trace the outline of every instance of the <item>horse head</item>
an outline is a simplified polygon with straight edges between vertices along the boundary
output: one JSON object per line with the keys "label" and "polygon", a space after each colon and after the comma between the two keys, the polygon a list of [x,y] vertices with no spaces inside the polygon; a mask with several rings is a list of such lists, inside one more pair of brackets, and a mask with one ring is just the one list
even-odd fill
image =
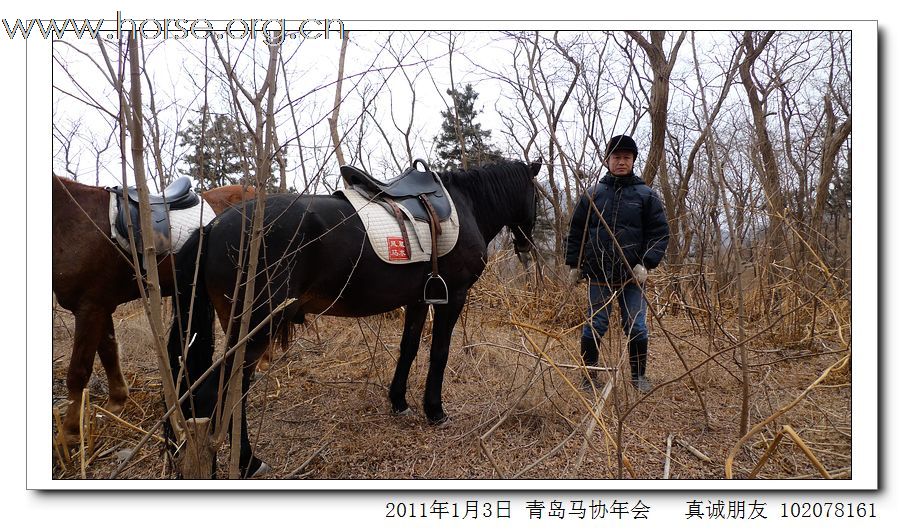
{"label": "horse head", "polygon": [[540,161],[536,161],[531,163],[529,167],[530,185],[526,187],[521,210],[514,223],[508,226],[513,236],[513,245],[516,252],[520,257],[529,253],[534,248],[533,239],[533,230],[536,222],[537,202],[537,185],[535,178],[542,166]]}

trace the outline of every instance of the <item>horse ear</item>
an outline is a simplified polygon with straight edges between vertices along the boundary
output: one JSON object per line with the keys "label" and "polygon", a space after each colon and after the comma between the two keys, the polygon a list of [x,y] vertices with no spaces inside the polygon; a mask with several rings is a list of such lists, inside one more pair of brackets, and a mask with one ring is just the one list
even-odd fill
{"label": "horse ear", "polygon": [[538,159],[530,164],[530,167],[532,176],[537,176],[542,166],[541,160]]}

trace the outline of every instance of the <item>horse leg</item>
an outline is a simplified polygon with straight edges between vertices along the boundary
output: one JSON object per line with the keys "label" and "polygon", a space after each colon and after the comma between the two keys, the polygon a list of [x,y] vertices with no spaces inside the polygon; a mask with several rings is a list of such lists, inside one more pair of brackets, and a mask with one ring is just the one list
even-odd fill
{"label": "horse leg", "polygon": [[109,396],[104,408],[115,414],[119,414],[124,408],[129,394],[128,385],[121,371],[119,353],[111,314],[105,318],[105,329],[101,337],[97,351],[107,376],[109,389]]}
{"label": "horse leg", "polygon": [[435,315],[428,373],[424,397],[424,410],[429,422],[440,426],[448,421],[448,417],[443,410],[442,403],[442,386],[453,330],[463,308],[465,300],[465,293],[453,295],[451,292],[448,304],[434,306]]}
{"label": "horse leg", "polygon": [[[241,378],[241,408],[240,433],[239,474],[240,478],[248,478],[268,472],[271,468],[253,454],[248,430],[247,405],[247,396],[249,392],[254,371],[261,355],[270,345],[269,337],[266,337],[262,331],[261,335],[257,335],[250,339],[246,345]],[[227,379],[232,370],[234,359],[230,359],[223,365]],[[232,422],[236,419],[234,415],[229,418],[229,435],[232,444],[237,442],[232,436]],[[224,388],[220,398],[225,403],[229,387]],[[228,343],[232,346],[237,340],[237,331],[234,338]]]}
{"label": "horse leg", "polygon": [[389,392],[389,397],[393,413],[402,415],[411,413],[406,398],[407,382],[412,364],[418,351],[422,332],[426,318],[428,309],[426,304],[419,303],[406,306],[404,329],[400,345],[400,354]]}
{"label": "horse leg", "polygon": [[92,306],[79,308],[75,313],[75,335],[72,354],[67,374],[66,382],[70,403],[65,413],[63,424],[63,435],[67,442],[79,442],[79,418],[82,405],[82,394],[90,378],[93,368],[94,358],[106,328],[104,319],[111,319],[110,314],[99,308]]}
{"label": "horse leg", "polygon": [[[254,345],[251,340],[246,347],[246,355],[250,355],[242,372],[241,383],[241,408],[236,410],[241,412],[240,433],[239,474],[240,478],[248,478],[268,472],[271,468],[253,454],[248,430],[247,415],[247,397],[257,358],[260,354],[260,349],[267,345]],[[193,409],[187,409],[183,405],[183,413],[188,417],[192,417],[194,412],[199,417],[210,417],[214,422],[215,408],[224,406],[229,391],[228,380],[233,364],[231,359],[211,373],[197,390],[194,399]],[[228,422],[228,433],[231,443],[237,443],[232,436],[232,422],[236,419],[234,415],[222,419]],[[225,378],[226,385],[220,392],[219,383],[221,376]],[[214,471],[211,477],[216,477]]]}
{"label": "horse leg", "polygon": [[256,363],[253,363],[248,369],[244,370],[242,383],[243,387],[242,401],[241,434],[241,444],[239,464],[240,473],[240,477],[245,478],[249,478],[269,472],[271,468],[265,463],[253,454],[248,431],[247,406],[247,397],[251,379]]}

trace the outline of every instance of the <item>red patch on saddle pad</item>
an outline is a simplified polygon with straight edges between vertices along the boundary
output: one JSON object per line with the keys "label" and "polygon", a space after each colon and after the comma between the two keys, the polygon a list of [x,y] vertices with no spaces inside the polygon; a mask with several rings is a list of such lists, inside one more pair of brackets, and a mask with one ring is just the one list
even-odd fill
{"label": "red patch on saddle pad", "polygon": [[404,239],[401,237],[387,237],[387,242],[389,253],[389,259],[393,261],[401,261],[411,259],[408,250],[405,245]]}

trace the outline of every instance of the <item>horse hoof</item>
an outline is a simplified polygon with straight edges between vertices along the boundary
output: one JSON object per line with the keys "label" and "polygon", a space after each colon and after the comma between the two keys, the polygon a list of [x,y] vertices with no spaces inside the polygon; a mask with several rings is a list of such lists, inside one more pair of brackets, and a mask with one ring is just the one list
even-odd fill
{"label": "horse hoof", "polygon": [[444,429],[451,426],[452,422],[451,418],[445,414],[444,416],[437,420],[429,420],[430,425],[436,428],[440,429]]}
{"label": "horse hoof", "polygon": [[119,416],[123,411],[125,407],[125,401],[116,401],[108,400],[104,403],[103,408],[108,411],[112,414]]}
{"label": "horse hoof", "polygon": [[415,414],[413,410],[409,407],[408,407],[401,411],[393,411],[393,415],[399,417],[407,417],[412,416]]}
{"label": "horse hoof", "polygon": [[262,461],[257,470],[252,473],[248,478],[253,478],[257,477],[262,476],[272,471],[272,468]]}
{"label": "horse hoof", "polygon": [[79,433],[67,433],[63,433],[58,435],[58,440],[63,444],[70,450],[76,449],[80,446],[81,440]]}

